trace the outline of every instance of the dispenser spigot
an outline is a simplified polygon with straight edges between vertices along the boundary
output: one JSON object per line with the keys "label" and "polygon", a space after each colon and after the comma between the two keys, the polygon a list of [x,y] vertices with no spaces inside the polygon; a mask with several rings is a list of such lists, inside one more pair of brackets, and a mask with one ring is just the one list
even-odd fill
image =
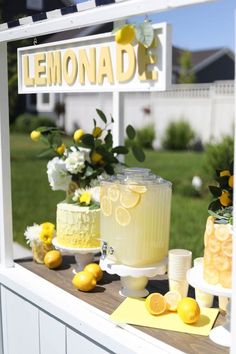
{"label": "dispenser spigot", "polygon": [[102,241],[101,252],[101,259],[105,259],[107,254],[108,245],[106,241]]}

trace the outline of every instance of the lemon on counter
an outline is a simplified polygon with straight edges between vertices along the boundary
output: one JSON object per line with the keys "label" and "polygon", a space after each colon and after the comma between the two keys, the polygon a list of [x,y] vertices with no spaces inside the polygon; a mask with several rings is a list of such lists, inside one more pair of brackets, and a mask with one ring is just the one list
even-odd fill
{"label": "lemon on counter", "polygon": [[88,272],[92,273],[95,278],[97,282],[101,280],[103,276],[103,272],[100,266],[96,263],[90,263],[85,266],[84,271],[88,271]]}
{"label": "lemon on counter", "polygon": [[72,283],[76,289],[86,292],[90,291],[95,288],[96,284],[96,280],[94,276],[91,272],[84,270],[75,274],[75,275],[72,280]]}
{"label": "lemon on counter", "polygon": [[184,297],[179,303],[177,307],[177,312],[180,317],[184,323],[191,324],[197,322],[200,316],[200,308],[196,300],[192,298],[188,297]]}
{"label": "lemon on counter", "polygon": [[44,258],[44,262],[46,266],[50,269],[55,269],[59,267],[61,265],[62,261],[62,256],[60,251],[56,250],[52,250],[48,252],[47,252]]}

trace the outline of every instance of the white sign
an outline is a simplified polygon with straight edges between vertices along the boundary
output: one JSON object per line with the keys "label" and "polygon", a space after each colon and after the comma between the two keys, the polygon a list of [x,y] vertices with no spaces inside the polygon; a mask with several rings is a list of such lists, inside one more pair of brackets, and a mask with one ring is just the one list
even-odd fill
{"label": "white sign", "polygon": [[112,34],[105,34],[93,36],[72,40],[22,48],[18,48],[18,83],[19,93],[56,92],[72,92],[113,91],[113,90],[128,91],[166,90],[171,83],[171,37],[169,24],[164,23],[154,26],[154,30],[155,36],[151,47],[147,48],[138,43],[134,44],[121,45],[116,43]]}
{"label": "white sign", "polygon": [[27,9],[38,10],[42,10],[43,8],[43,0],[27,0],[27,4],[26,5]]}

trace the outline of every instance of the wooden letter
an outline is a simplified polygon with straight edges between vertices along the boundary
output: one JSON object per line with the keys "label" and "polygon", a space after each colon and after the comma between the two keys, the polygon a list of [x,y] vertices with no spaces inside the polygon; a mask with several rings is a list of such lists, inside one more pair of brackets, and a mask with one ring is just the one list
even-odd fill
{"label": "wooden letter", "polygon": [[[117,45],[116,55],[117,57],[117,80],[120,82],[126,82],[132,79],[135,73],[136,67],[136,61],[134,49],[132,45],[128,44],[129,45]],[[128,66],[128,68],[126,64],[126,69],[124,63],[125,55],[127,56]]]}
{"label": "wooden letter", "polygon": [[76,56],[73,50],[72,49],[68,49],[65,53],[63,59],[63,77],[64,77],[67,84],[69,85],[73,85],[77,77],[78,71],[78,65]]}
{"label": "wooden letter", "polygon": [[55,51],[53,52],[48,52],[47,55],[47,81],[48,85],[61,85],[62,83],[62,77],[61,58],[61,52],[59,51]]}
{"label": "wooden letter", "polygon": [[32,79],[29,74],[29,56],[27,55],[23,55],[23,70],[24,74],[23,75],[24,81],[24,85],[30,87],[30,86],[34,86],[35,81],[33,77]]}
{"label": "wooden letter", "polygon": [[39,54],[35,54],[34,58],[35,72],[35,85],[38,86],[44,86],[47,84],[47,80],[46,76],[43,77],[41,76],[46,74],[46,68],[45,64],[46,58],[46,54],[44,53],[37,53]]}
{"label": "wooden letter", "polygon": [[152,44],[149,48],[145,48],[142,44],[139,44],[138,49],[138,68],[139,78],[141,81],[152,80],[157,80],[158,74],[157,76],[157,71],[151,70],[153,71],[148,71],[148,65],[151,64],[156,64],[157,62],[157,56],[155,55],[149,54],[148,51],[152,48],[156,48],[157,46],[157,41],[155,37]]}
{"label": "wooden letter", "polygon": [[103,84],[104,78],[106,75],[110,84],[114,84],[114,79],[110,51],[109,47],[101,47],[100,58],[100,60],[98,68],[98,84]]}
{"label": "wooden letter", "polygon": [[85,72],[87,75],[88,79],[91,84],[95,84],[96,82],[96,49],[94,48],[90,48],[89,51],[90,63],[89,61],[85,49],[79,49],[79,80],[81,85],[85,85]]}

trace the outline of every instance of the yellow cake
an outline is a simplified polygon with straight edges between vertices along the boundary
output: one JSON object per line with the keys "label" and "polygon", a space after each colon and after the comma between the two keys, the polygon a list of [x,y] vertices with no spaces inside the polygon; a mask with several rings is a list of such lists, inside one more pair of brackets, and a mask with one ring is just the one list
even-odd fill
{"label": "yellow cake", "polygon": [[205,247],[204,252],[203,275],[205,281],[209,283],[214,285],[219,284],[226,288],[231,288],[232,274],[232,236],[233,232],[232,225],[228,224],[218,224],[214,223],[214,216],[209,216],[207,220],[205,232],[204,237],[204,245]]}
{"label": "yellow cake", "polygon": [[95,248],[100,247],[100,209],[90,210],[89,211],[89,207],[82,207],[77,205],[64,203],[59,203],[57,206],[57,241],[59,245],[70,248]]}

